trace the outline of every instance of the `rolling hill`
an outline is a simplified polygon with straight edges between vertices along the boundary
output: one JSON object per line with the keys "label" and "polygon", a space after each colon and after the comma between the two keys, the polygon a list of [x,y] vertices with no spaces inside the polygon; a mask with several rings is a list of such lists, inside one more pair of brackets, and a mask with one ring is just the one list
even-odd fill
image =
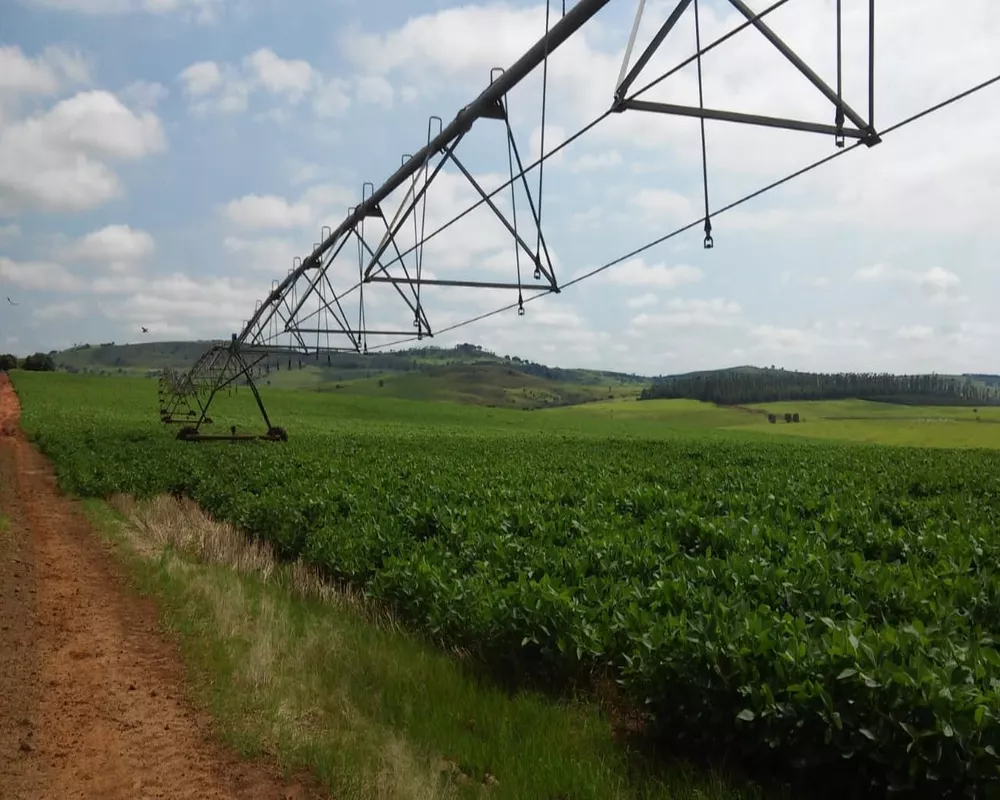
{"label": "rolling hill", "polygon": [[[552,367],[514,356],[498,355],[471,343],[450,348],[426,347],[366,354],[336,353],[301,358],[273,357],[267,360],[267,374],[261,379],[265,385],[409,399],[440,400],[508,408],[538,408],[579,404],[604,399],[682,397],[733,406],[770,400],[862,398],[920,405],[930,403],[989,405],[1000,403],[1000,376],[982,373],[957,375],[897,376],[869,373],[822,374],[748,365],[650,377],[622,372]],[[51,354],[59,370],[108,375],[155,376],[161,368],[189,368],[213,343],[209,341],[173,341],[119,345],[112,342],[95,345],[86,344]]]}
{"label": "rolling hill", "polygon": [[[465,344],[450,348],[429,347],[367,354],[333,353],[316,357],[272,357],[266,362],[267,372],[261,382],[275,387],[300,388],[356,394],[370,394],[409,399],[439,400],[509,408],[537,408],[567,405],[626,396],[637,396],[650,378],[627,373],[552,367],[515,357],[501,356],[474,345]],[[119,345],[112,343],[79,346],[52,354],[57,369],[77,373],[154,377],[163,368],[189,368],[213,343],[206,340]]]}

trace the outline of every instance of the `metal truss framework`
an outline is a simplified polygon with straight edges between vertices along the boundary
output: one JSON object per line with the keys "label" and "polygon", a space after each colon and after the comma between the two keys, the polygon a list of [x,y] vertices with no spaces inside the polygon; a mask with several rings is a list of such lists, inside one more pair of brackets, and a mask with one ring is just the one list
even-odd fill
{"label": "metal truss framework", "polygon": [[[436,334],[422,304],[421,288],[429,286],[517,290],[517,313],[524,315],[525,292],[532,298],[561,291],[542,229],[544,161],[612,114],[646,112],[700,120],[704,212],[704,248],[713,248],[705,120],[768,127],[830,136],[842,153],[848,139],[871,148],[883,140],[875,125],[875,0],[868,0],[868,105],[864,115],[845,102],[843,94],[842,0],[836,0],[837,85],[831,86],[767,25],[766,17],[791,0],[779,0],[757,13],[742,0],[726,0],[744,19],[741,25],[703,46],[698,0],[679,0],[632,65],[631,61],[646,1],[640,0],[609,110],[548,153],[544,144],[549,56],[594,17],[611,0],[580,0],[553,24],[547,10],[545,35],[507,69],[493,69],[488,87],[446,125],[440,117],[430,117],[425,145],[413,155],[404,155],[400,167],[380,186],[364,183],[361,200],[336,228],[323,227],[320,240],[304,259],[296,259],[284,278],[273,282],[271,290],[229,343],[214,346],[184,378],[161,378],[161,418],[170,423],[180,414],[193,422],[181,430],[179,438],[201,439],[200,426],[209,421],[208,410],[218,393],[242,381],[250,387],[268,430],[264,438],[285,439],[284,430],[273,428],[254,382],[254,370],[270,354],[318,355],[323,352],[369,353],[369,337],[384,336],[418,340]],[[702,57],[748,28],[764,39],[828,101],[832,123],[762,115],[705,106],[702,82]],[[517,281],[447,280],[423,276],[424,245],[478,207],[487,206],[513,239]],[[460,158],[458,149],[479,120],[504,127],[510,180],[488,193]],[[533,164],[525,165],[510,124],[507,94],[538,68],[542,68],[541,155]],[[434,231],[426,231],[426,199],[445,165],[456,167],[479,197],[476,203]],[[697,51],[672,69],[634,90],[646,66],[685,15],[693,15]],[[365,286],[388,283],[405,305],[413,322],[410,331],[368,326],[365,311]],[[643,100],[640,95],[694,62],[697,70],[699,105],[689,106]],[[527,235],[517,226],[517,213],[508,216],[496,201],[508,189],[515,207],[514,186],[524,189],[533,230]],[[335,275],[334,261],[352,245],[358,250],[356,276]],[[382,206],[395,191],[405,189],[403,200],[390,219]],[[410,225],[415,245],[401,246],[399,236]],[[537,188],[529,187],[528,174],[538,168]],[[521,262],[532,273],[532,281],[522,280]],[[372,227],[378,229],[378,244],[370,243]]]}
{"label": "metal truss framework", "polygon": [[[199,411],[191,404],[196,398],[195,386],[192,377],[192,373],[184,372],[169,367],[162,370],[158,378],[158,396],[161,421],[167,424],[183,422],[196,422],[199,416]],[[204,422],[211,422],[207,418]]]}
{"label": "metal truss framework", "polygon": [[[177,434],[178,439],[189,441],[250,439],[287,440],[287,435],[283,429],[272,425],[254,379],[259,378],[267,367],[262,365],[269,353],[261,348],[235,346],[236,338],[234,333],[233,342],[214,344],[186,374],[167,369],[161,373],[159,380],[160,414],[164,423],[179,423],[184,425]],[[205,434],[200,431],[202,425],[213,423],[207,412],[220,392],[237,390],[241,383],[248,387],[268,428],[264,435],[238,433],[235,425],[230,426],[229,434]]]}

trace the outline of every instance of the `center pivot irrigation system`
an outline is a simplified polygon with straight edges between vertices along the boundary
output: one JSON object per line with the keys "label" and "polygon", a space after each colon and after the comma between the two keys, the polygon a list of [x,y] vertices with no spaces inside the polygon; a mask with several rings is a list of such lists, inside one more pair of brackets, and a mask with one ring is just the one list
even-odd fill
{"label": "center pivot irrigation system", "polygon": [[[214,344],[188,372],[164,370],[159,383],[160,420],[182,425],[177,438],[193,441],[249,438],[287,440],[285,430],[272,424],[255,381],[283,362],[343,352],[363,354],[434,336],[508,310],[524,316],[526,303],[571,286],[686,231],[703,226],[705,249],[714,247],[711,219],[860,146],[874,147],[892,132],[1000,80],[1000,74],[880,131],[874,126],[876,0],[867,0],[867,108],[859,112],[843,99],[842,0],[835,0],[836,87],[829,86],[767,23],[766,18],[791,0],[778,0],[757,13],[742,0],[726,0],[745,19],[722,37],[703,45],[698,0],[679,0],[639,56],[631,62],[646,1],[640,0],[610,108],[550,151],[545,150],[545,124],[549,87],[549,57],[612,0],[580,0],[568,10],[564,1],[560,13],[547,1],[545,35],[507,69],[494,68],[487,88],[445,125],[440,117],[430,117],[426,143],[417,153],[403,156],[401,166],[381,186],[365,183],[360,201],[336,228],[323,227],[320,240],[304,259],[296,258],[284,279],[273,281],[271,290],[231,341]],[[639,112],[695,118],[700,121],[705,216],[560,285],[542,228],[544,164],[548,159],[614,114]],[[828,100],[832,124],[705,107],[701,57],[748,28],[763,38]],[[805,132],[832,137],[833,153],[722,208],[710,209],[705,120],[711,120]],[[422,274],[425,243],[485,204],[513,239],[517,282],[442,279]],[[430,286],[517,291],[517,301],[435,331],[426,314],[420,289]],[[488,193],[456,153],[478,121],[505,127],[509,180]],[[525,167],[508,114],[508,93],[541,66],[541,156]],[[237,434],[235,427],[216,435],[202,433],[215,397],[242,384],[251,390],[267,429],[263,435]],[[443,169],[449,163],[463,175],[480,199],[447,222],[428,232],[426,196]],[[633,88],[650,59],[685,15],[693,16],[697,50],[684,61],[638,89]],[[413,329],[398,330],[382,325],[367,325],[364,287],[388,283],[408,309]],[[699,102],[696,106],[655,102],[638,97],[692,63],[696,66]],[[524,189],[533,230],[526,234],[518,226],[515,187]],[[357,250],[357,271],[332,269],[336,260],[352,242]],[[393,218],[387,218],[382,205],[399,189],[406,190]],[[499,206],[508,189],[514,213],[509,215]],[[412,224],[412,245],[402,243],[402,232]],[[521,261],[530,266],[531,280],[523,279]],[[529,186],[528,175],[538,169],[537,187]],[[373,228],[381,238],[374,244]]]}

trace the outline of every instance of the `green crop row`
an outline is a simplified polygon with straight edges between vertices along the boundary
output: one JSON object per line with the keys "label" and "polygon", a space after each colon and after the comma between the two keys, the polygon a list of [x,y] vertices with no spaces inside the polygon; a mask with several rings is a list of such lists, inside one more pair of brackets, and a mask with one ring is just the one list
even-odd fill
{"label": "green crop row", "polygon": [[981,452],[708,441],[657,442],[536,435],[458,435],[373,428],[314,435],[279,445],[191,445],[174,441],[162,429],[115,418],[110,393],[99,417],[69,415],[74,397],[25,384],[26,425],[56,466],[64,488],[85,495],[178,493],[193,497],[208,511],[275,545],[284,557],[298,557],[393,604],[413,625],[445,642],[477,651],[485,658],[565,680],[608,668],[662,731],[695,744],[727,745],[755,759],[779,759],[812,772],[898,788],[932,786],[937,794],[996,786],[1000,773],[1000,651],[996,640],[1000,626],[1000,537],[1000,455]]}

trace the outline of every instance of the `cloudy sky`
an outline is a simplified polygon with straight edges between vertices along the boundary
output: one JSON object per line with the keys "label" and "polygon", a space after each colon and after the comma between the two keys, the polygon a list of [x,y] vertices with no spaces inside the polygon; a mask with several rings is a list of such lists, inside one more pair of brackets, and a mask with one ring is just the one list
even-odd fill
{"label": "cloudy sky", "polygon": [[[431,114],[448,121],[489,83],[491,67],[508,67],[545,32],[546,6],[538,0],[491,2],[444,0],[301,0],[5,0],[0,18],[0,349],[24,353],[92,341],[139,342],[145,325],[154,339],[229,337],[280,277],[361,199],[364,182],[381,183],[426,140]],[[993,87],[713,220],[715,249],[705,251],[699,227],[560,293],[434,339],[436,343],[470,342],[552,364],[663,373],[747,363],[825,370],[998,371],[1000,256],[1000,87]],[[616,114],[545,163],[541,223],[557,280],[565,282],[701,216],[704,202],[698,122],[631,110]],[[1000,71],[1000,3],[968,0],[947,9],[933,0],[878,0],[876,124],[879,129]],[[613,0],[549,59],[545,151],[609,109],[636,10],[636,0]],[[833,107],[755,31],[748,29],[703,58],[705,104],[719,108],[833,123]],[[710,202],[716,209],[836,149],[830,136],[709,122],[707,143]],[[424,277],[517,282],[514,239],[484,205],[426,244],[421,265]],[[790,0],[768,22],[826,81],[836,82],[834,0]],[[488,192],[510,175],[504,123],[487,119],[478,122],[455,153]],[[423,287],[422,299],[434,330],[516,300],[516,291]],[[844,2],[844,97],[867,115],[867,2]],[[508,95],[511,124],[523,162],[536,159],[541,147],[541,69]],[[426,232],[468,206],[476,192],[452,165],[427,190]],[[365,287],[367,326],[410,331],[413,315],[388,285]],[[690,10],[634,85],[638,88],[693,52],[696,28]],[[698,104],[694,64],[642,95],[643,99]],[[724,0],[701,0],[701,35],[706,42],[743,21]],[[496,198],[533,252],[539,242],[524,193]],[[331,269],[331,288],[342,292],[358,277],[358,249],[352,242]],[[632,62],[673,5],[647,1]],[[384,230],[372,220],[364,235],[374,248]],[[390,218],[404,197],[397,192],[384,207]],[[413,221],[407,221],[400,243],[414,242]],[[537,204],[538,169],[526,179]],[[552,0],[551,22],[562,16],[562,0]],[[521,258],[522,279],[531,283],[531,264]],[[356,292],[344,306],[356,321]]]}

